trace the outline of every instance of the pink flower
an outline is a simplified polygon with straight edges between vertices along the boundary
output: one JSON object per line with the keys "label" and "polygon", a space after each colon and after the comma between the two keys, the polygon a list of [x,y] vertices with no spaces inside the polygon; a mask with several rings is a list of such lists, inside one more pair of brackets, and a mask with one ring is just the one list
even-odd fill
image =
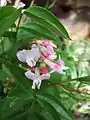
{"label": "pink flower", "polygon": [[35,73],[31,72],[31,70],[30,70],[26,72],[25,71],[25,76],[29,79],[33,80],[32,90],[33,89],[35,89],[37,87],[39,90],[41,85],[42,80],[46,80],[50,78],[50,74],[48,73],[40,75],[40,72],[38,68],[36,68],[35,71]]}
{"label": "pink flower", "polygon": [[45,46],[43,47],[52,46],[53,48],[57,48],[56,47],[55,43],[54,45],[52,41],[48,40],[42,40],[44,41],[40,41],[40,45]]}
{"label": "pink flower", "polygon": [[40,49],[41,53],[41,59],[44,59],[42,60],[47,59],[52,60],[56,59],[56,54],[53,50],[52,52],[50,48],[48,48],[48,49],[43,47],[43,48]]}
{"label": "pink flower", "polygon": [[68,69],[69,68],[65,66],[64,62],[60,59],[57,61],[56,62],[56,63],[53,62],[47,59],[45,59],[44,62],[50,67],[51,71],[50,73],[57,72],[61,74],[65,74],[65,71],[63,71]]}
{"label": "pink flower", "polygon": [[41,48],[46,49],[45,51],[50,55],[54,54],[55,53],[54,48],[56,48],[56,45],[51,42],[53,41],[47,40],[43,40],[43,42],[42,40],[40,44]]}
{"label": "pink flower", "polygon": [[39,46],[41,53],[41,58],[44,59],[48,59],[52,60],[56,58],[56,54],[54,50],[54,49],[56,46],[49,40],[42,40],[44,41],[39,41]]}
{"label": "pink flower", "polygon": [[31,49],[32,50],[22,50],[18,52],[17,53],[17,58],[22,62],[28,63],[26,64],[29,66],[30,66],[27,72],[25,72],[25,76],[29,79],[31,79],[33,82],[32,89],[35,89],[37,87],[39,90],[41,85],[42,80],[46,80],[50,78],[50,74],[54,72],[57,72],[61,74],[65,74],[65,71],[63,71],[68,69],[68,67],[66,67],[64,62],[59,56],[59,60],[55,61],[55,60],[57,57],[57,55],[55,51],[56,46],[49,40],[42,40],[44,41],[37,42],[37,46],[36,44],[32,44]]}
{"label": "pink flower", "polygon": [[45,55],[45,56],[54,54],[55,52],[52,46],[46,46],[48,47],[41,46],[40,48],[42,49],[40,49],[43,55]]}

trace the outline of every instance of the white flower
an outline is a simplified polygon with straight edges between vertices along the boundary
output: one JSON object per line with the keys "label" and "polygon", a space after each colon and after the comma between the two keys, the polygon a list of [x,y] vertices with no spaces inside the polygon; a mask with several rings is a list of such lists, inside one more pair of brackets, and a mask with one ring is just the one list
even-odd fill
{"label": "white flower", "polygon": [[16,9],[22,8],[26,5],[22,2],[17,2],[19,3],[14,3],[16,4],[12,7],[18,8]]}
{"label": "white flower", "polygon": [[30,69],[29,71],[25,72],[25,76],[29,79],[33,80],[32,90],[33,89],[35,89],[37,87],[39,90],[41,85],[42,80],[46,80],[50,78],[50,74],[48,73],[40,75],[38,73],[38,75],[32,72],[31,71]]}
{"label": "white flower", "polygon": [[40,57],[40,53],[39,49],[37,45],[33,44],[31,50],[24,50],[17,52],[17,57],[21,62],[25,62],[31,67],[35,66],[37,61]]}
{"label": "white flower", "polygon": [[25,7],[25,4],[23,2],[19,2],[18,7],[19,8],[20,8],[23,7],[21,8]]}
{"label": "white flower", "polygon": [[6,5],[7,4],[7,0],[0,0],[0,5],[1,7]]}

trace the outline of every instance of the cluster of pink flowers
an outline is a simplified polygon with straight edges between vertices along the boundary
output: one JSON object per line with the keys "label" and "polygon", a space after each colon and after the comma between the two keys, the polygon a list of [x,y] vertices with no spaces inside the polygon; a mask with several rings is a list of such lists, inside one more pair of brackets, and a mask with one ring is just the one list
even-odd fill
{"label": "cluster of pink flowers", "polygon": [[18,52],[17,53],[17,58],[22,62],[26,63],[29,67],[28,71],[25,72],[25,76],[29,79],[33,80],[32,90],[33,89],[35,89],[37,87],[39,90],[41,85],[42,80],[46,80],[50,78],[51,73],[56,72],[60,73],[61,74],[65,74],[65,71],[63,71],[69,68],[67,67],[66,67],[64,62],[60,57],[60,55],[58,60],[55,59],[57,59],[57,55],[55,51],[55,49],[58,47],[54,44],[53,43],[53,42],[49,40],[44,40],[36,42],[36,44],[32,44],[31,49],[29,50],[25,50],[25,49]]}

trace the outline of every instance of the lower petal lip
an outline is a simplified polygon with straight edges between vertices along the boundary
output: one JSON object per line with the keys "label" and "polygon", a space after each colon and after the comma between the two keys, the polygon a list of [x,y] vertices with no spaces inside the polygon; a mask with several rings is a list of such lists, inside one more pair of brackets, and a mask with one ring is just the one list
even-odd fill
{"label": "lower petal lip", "polygon": [[18,59],[22,62],[26,62],[26,59],[23,51],[19,51],[19,53],[18,51],[16,55]]}

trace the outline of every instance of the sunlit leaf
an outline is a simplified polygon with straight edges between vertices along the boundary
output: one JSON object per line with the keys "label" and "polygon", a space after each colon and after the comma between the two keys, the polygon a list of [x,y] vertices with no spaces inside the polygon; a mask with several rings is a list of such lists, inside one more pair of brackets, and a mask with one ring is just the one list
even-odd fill
{"label": "sunlit leaf", "polygon": [[32,7],[28,8],[25,12],[28,16],[33,17],[38,21],[39,19],[39,23],[40,22],[48,27],[50,27],[51,25],[51,28],[55,31],[57,31],[61,34],[59,35],[65,38],[70,39],[70,38],[65,28],[64,27],[56,17],[50,12],[46,9],[41,7],[33,6],[35,7]]}
{"label": "sunlit leaf", "polygon": [[43,100],[48,103],[52,105],[53,108],[57,111],[59,115],[64,116],[66,118],[68,119],[66,120],[72,120],[71,116],[71,112],[70,114],[69,112],[60,101],[61,100],[55,99],[57,98],[49,94],[39,94],[37,95],[39,99]]}
{"label": "sunlit leaf", "polygon": [[18,9],[18,10],[11,6],[5,6],[1,8],[0,11],[0,36],[8,29],[9,29],[11,25],[15,22],[20,15],[21,13],[21,9]]}

